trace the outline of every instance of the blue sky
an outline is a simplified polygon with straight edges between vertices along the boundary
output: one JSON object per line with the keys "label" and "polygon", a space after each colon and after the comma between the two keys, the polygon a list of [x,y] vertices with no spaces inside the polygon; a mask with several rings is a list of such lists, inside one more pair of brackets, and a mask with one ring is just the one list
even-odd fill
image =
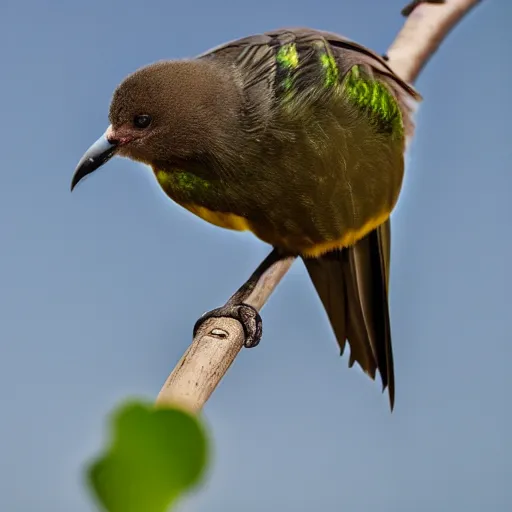
{"label": "blue sky", "polygon": [[[95,510],[82,485],[82,464],[99,452],[105,439],[106,414],[128,395],[154,399],[167,375],[190,342],[192,326],[199,314],[224,302],[269,250],[250,235],[225,231],[206,224],[165,199],[147,171],[127,160],[115,159],[71,195],[68,188],[74,167],[84,150],[105,130],[111,91],[129,73],[151,61],[195,55],[224,41],[278,27],[305,25],[339,32],[383,52],[401,25],[399,11],[405,0],[279,1],[124,1],[52,2],[3,0],[0,16],[2,122],[0,126],[2,165],[0,180],[0,511],[82,512]],[[486,1],[459,25],[426,68],[417,85],[424,98],[401,199],[393,216],[391,304],[397,390],[395,412],[390,415],[386,395],[357,369],[347,370],[347,355],[340,360],[332,332],[302,265],[297,261],[263,311],[265,333],[260,348],[242,353],[203,411],[214,440],[214,463],[204,488],[181,503],[181,512],[287,510],[429,512],[434,511],[499,512],[512,509],[511,309],[512,128],[510,36],[511,3],[507,0]]]}

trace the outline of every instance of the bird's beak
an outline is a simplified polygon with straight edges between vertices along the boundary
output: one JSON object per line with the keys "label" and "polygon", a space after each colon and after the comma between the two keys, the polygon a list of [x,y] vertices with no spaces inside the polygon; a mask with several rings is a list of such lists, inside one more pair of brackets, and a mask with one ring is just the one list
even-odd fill
{"label": "bird's beak", "polygon": [[74,187],[85,177],[99,168],[114,156],[118,147],[119,142],[108,138],[111,132],[110,126],[105,133],[88,149],[82,157],[77,166],[71,182],[71,191],[73,191]]}

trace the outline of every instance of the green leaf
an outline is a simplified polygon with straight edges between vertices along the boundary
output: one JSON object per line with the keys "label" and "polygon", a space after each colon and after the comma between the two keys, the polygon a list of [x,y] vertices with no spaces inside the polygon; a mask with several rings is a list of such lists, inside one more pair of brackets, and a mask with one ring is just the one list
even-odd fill
{"label": "green leaf", "polygon": [[165,512],[180,495],[198,483],[204,472],[207,459],[207,441],[203,427],[195,417],[182,410],[174,408],[158,408],[140,403],[131,403],[120,408],[115,414],[112,423],[113,437],[110,449],[88,468],[88,480],[99,501],[108,512]]}

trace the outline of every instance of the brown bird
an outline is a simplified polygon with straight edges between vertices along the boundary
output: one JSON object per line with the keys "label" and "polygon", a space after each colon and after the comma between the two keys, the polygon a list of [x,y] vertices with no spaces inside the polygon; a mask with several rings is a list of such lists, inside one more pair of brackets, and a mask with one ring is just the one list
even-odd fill
{"label": "brown bird", "polygon": [[142,68],[126,78],[114,93],[109,116],[111,124],[104,135],[87,151],[76,169],[71,188],[116,154],[150,165],[159,183],[169,197],[203,219],[225,228],[250,231],[275,248],[254,274],[224,306],[206,314],[196,322],[195,330],[211,316],[232,316],[244,325],[246,347],[256,346],[261,336],[261,318],[256,310],[244,302],[263,272],[276,260],[292,255],[301,256],[321,299],[343,354],[346,340],[351,344],[350,367],[356,360],[372,379],[378,368],[384,388],[388,386],[391,406],[394,402],[394,377],[388,304],[390,244],[389,216],[397,201],[402,184],[406,136],[412,134],[411,105],[420,96],[391,70],[383,59],[365,47],[334,34],[308,29],[283,29],[231,42],[190,60],[158,62]]}

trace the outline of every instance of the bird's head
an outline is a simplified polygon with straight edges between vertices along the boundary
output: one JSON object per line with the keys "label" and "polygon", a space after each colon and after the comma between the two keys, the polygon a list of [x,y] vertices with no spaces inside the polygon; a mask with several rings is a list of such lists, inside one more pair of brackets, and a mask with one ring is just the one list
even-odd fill
{"label": "bird's head", "polygon": [[71,190],[86,176],[100,167],[116,154],[151,165],[168,165],[193,159],[201,159],[216,145],[216,141],[232,129],[233,122],[237,115],[239,96],[233,81],[208,62],[197,60],[182,61],[163,61],[141,68],[126,78],[114,92],[109,113],[110,125],[105,132],[85,153],[77,166],[72,181]]}

